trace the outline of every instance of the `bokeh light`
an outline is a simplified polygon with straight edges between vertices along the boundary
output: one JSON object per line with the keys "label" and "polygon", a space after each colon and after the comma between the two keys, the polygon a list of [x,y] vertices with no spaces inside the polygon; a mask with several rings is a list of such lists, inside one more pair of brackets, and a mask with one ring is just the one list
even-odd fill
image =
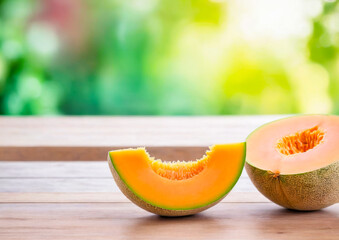
{"label": "bokeh light", "polygon": [[58,114],[81,115],[191,115],[321,113],[339,114],[339,1],[307,0],[241,0],[237,1],[217,0],[104,0],[100,1],[80,0],[2,0],[0,4],[0,115],[53,115]]}

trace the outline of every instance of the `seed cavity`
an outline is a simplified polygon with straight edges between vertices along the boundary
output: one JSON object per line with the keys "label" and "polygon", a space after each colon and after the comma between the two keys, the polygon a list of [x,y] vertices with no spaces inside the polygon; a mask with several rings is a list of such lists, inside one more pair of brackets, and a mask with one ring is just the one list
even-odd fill
{"label": "seed cavity", "polygon": [[310,128],[303,131],[297,132],[294,134],[286,136],[278,140],[276,147],[277,151],[285,155],[291,155],[299,153],[303,153],[313,148],[322,143],[323,143],[323,139],[325,134],[326,133],[317,126],[314,127]]}
{"label": "seed cavity", "polygon": [[160,160],[151,160],[151,168],[152,168],[154,172],[163,177],[172,180],[183,180],[191,178],[197,175],[203,171],[206,167],[209,160],[209,156],[210,152],[207,152],[207,156],[205,156],[201,159],[194,161],[180,161],[164,162]]}

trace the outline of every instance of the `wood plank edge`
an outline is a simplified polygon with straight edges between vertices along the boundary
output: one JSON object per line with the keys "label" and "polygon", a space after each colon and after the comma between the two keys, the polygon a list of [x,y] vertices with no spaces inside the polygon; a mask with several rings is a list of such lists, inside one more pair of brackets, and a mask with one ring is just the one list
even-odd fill
{"label": "wood plank edge", "polygon": [[[94,203],[92,202],[101,203],[128,203],[130,202],[122,193],[118,192],[114,192],[110,193],[0,193],[0,203]],[[266,203],[270,201],[257,192],[233,192],[228,195],[222,202],[227,203]]]}
{"label": "wood plank edge", "polygon": [[[0,146],[0,161],[94,161],[98,160],[101,161],[106,160],[108,151],[126,148],[141,147],[139,146],[117,146],[113,147],[107,146],[39,146]],[[147,151],[152,155],[163,160],[193,160],[201,157],[205,153],[209,146],[146,146]]]}

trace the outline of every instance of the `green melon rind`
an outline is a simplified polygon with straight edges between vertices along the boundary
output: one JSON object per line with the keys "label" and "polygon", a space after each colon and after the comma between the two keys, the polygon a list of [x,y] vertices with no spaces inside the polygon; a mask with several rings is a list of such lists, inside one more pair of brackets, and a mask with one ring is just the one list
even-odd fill
{"label": "green melon rind", "polygon": [[318,210],[329,206],[339,202],[339,160],[325,167],[308,172],[297,174],[289,174],[279,175],[278,177],[274,177],[274,173],[270,172],[270,171],[257,168],[246,161],[245,167],[248,174],[256,188],[265,196],[273,202],[283,207],[290,209],[304,211]]}
{"label": "green melon rind", "polygon": [[215,205],[220,202],[224,198],[225,198],[235,185],[239,179],[243,170],[245,162],[246,154],[246,143],[244,143],[244,148],[243,157],[241,163],[240,170],[237,176],[234,180],[232,184],[225,190],[226,191],[214,200],[204,205],[198,206],[191,208],[184,208],[178,209],[170,208],[163,206],[158,206],[146,200],[141,196],[133,191],[133,189],[126,183],[121,175],[120,175],[118,170],[114,163],[112,156],[108,152],[108,158],[107,158],[110,169],[114,179],[117,184],[119,188],[125,196],[135,204],[145,210],[161,216],[168,216],[172,217],[192,215],[198,213],[207,209]]}

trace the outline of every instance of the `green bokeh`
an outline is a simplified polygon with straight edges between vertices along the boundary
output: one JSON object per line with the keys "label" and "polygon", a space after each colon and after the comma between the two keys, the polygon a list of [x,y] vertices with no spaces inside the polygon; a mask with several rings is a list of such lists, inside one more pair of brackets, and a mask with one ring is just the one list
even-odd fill
{"label": "green bokeh", "polygon": [[0,0],[0,115],[53,115],[58,114],[81,115],[176,115],[314,113],[326,113],[339,114],[339,30],[338,26],[339,14],[338,1],[322,3],[321,11],[307,20],[311,29],[307,36],[299,37],[290,36],[287,40],[247,39],[239,37],[241,31],[233,20],[242,12],[226,1],[186,0],[138,0],[124,1],[120,0],[86,1],[49,0],[41,1],[15,0]]}

